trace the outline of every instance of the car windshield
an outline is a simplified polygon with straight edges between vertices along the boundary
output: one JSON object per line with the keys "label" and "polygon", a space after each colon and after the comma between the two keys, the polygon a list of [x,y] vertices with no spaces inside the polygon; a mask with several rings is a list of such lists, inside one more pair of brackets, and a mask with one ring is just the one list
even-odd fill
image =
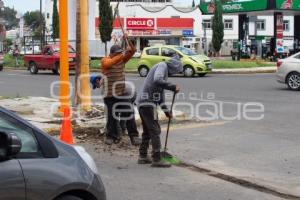
{"label": "car windshield", "polygon": [[[69,46],[68,50],[69,48],[68,52],[71,53],[75,53],[75,50],[71,47]],[[60,48],[57,46],[58,47],[53,47],[54,52],[60,52]]]}
{"label": "car windshield", "polygon": [[175,47],[175,49],[176,49],[182,53],[189,56],[198,55],[196,53],[191,50],[187,48],[181,47]]}

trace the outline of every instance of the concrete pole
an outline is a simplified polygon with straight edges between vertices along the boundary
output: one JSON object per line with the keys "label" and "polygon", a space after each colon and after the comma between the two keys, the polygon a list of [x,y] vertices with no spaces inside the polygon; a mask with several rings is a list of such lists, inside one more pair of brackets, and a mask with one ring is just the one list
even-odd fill
{"label": "concrete pole", "polygon": [[59,13],[60,21],[59,25],[60,37],[60,105],[60,111],[64,113],[64,110],[70,106],[70,93],[69,80],[69,76],[68,45],[68,1],[64,0],[60,0],[59,3]]}
{"label": "concrete pole", "polygon": [[80,83],[81,107],[82,111],[89,111],[91,108],[91,92],[89,82],[89,50],[88,33],[89,35],[88,26],[89,13],[88,10],[88,0],[80,0],[80,18],[81,38],[81,43],[80,47],[81,55],[80,70],[81,74],[80,79]]}

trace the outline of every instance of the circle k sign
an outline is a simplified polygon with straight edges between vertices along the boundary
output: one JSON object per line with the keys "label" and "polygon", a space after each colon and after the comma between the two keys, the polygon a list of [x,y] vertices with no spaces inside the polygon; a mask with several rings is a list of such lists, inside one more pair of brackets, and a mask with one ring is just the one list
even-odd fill
{"label": "circle k sign", "polygon": [[155,27],[155,19],[153,18],[127,18],[126,20],[127,30],[153,30]]}

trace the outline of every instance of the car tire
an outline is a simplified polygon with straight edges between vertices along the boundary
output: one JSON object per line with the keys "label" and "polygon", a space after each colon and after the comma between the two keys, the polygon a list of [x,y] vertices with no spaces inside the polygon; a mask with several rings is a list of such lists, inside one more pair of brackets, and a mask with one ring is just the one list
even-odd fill
{"label": "car tire", "polygon": [[3,71],[3,65],[0,65],[0,71]]}
{"label": "car tire", "polygon": [[38,69],[36,63],[34,62],[30,62],[29,66],[29,70],[31,74],[37,74],[38,73]]}
{"label": "car tire", "polygon": [[52,69],[53,74],[58,75],[60,75],[60,64],[59,63],[55,63],[55,67],[56,68]]}
{"label": "car tire", "polygon": [[54,200],[84,200],[80,198],[75,196],[67,195],[65,196],[58,197],[57,199]]}
{"label": "car tire", "polygon": [[206,76],[207,73],[198,73],[199,78],[200,77],[202,77]]}
{"label": "car tire", "polygon": [[139,67],[138,70],[140,76],[142,77],[146,77],[147,76],[149,72],[149,68],[147,66],[143,65]]}
{"label": "car tire", "polygon": [[300,73],[296,72],[293,72],[291,73],[287,76],[286,81],[288,88],[294,91],[296,91],[300,90]]}
{"label": "car tire", "polygon": [[193,67],[189,66],[185,66],[184,69],[183,73],[185,77],[193,77],[195,74],[195,69],[194,71]]}

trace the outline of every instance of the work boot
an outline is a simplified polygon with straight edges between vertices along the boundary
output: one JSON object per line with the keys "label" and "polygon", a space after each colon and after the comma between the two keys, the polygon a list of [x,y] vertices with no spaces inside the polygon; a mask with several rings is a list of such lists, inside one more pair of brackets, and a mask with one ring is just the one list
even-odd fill
{"label": "work boot", "polygon": [[131,143],[132,145],[137,146],[141,145],[142,141],[142,139],[138,137],[130,137]]}
{"label": "work boot", "polygon": [[105,140],[105,144],[108,145],[112,145],[114,141],[112,138],[106,138]]}
{"label": "work boot", "polygon": [[158,168],[170,168],[171,166],[172,165],[162,160],[156,161],[153,160],[151,167]]}
{"label": "work boot", "polygon": [[144,156],[146,157],[142,156],[139,156],[138,163],[139,164],[151,164],[152,163],[152,159],[148,156]]}

